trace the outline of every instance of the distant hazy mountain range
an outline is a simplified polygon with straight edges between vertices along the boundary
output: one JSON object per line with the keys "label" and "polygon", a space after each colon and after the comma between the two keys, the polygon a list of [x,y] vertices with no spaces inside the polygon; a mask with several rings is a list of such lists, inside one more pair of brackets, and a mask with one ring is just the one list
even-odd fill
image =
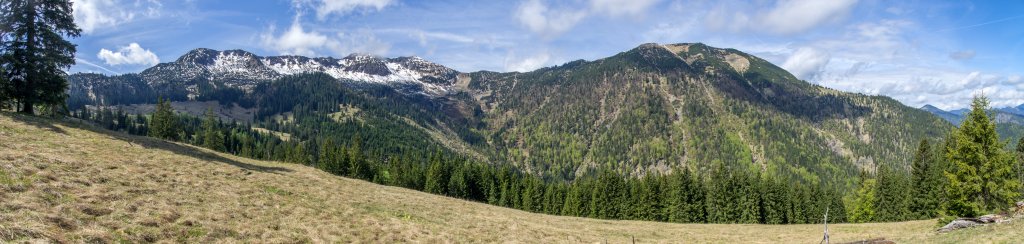
{"label": "distant hazy mountain range", "polygon": [[[1008,107],[996,108],[991,111],[991,115],[994,116],[997,126],[997,130],[1000,134],[1000,138],[1005,141],[1009,141],[1008,146],[1014,147],[1022,136],[1024,136],[1024,104],[1013,107]],[[959,125],[970,110],[965,108],[948,111],[940,109],[931,105],[926,105],[920,108],[929,112],[955,125]]]}

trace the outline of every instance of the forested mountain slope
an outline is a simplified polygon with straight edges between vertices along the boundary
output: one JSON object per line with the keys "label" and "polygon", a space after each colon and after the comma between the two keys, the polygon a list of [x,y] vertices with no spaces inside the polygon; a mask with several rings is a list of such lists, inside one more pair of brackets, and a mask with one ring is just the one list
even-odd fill
{"label": "forested mountain slope", "polygon": [[78,109],[90,105],[118,105],[150,102],[161,96],[176,101],[219,101],[227,106],[234,104],[254,110],[254,122],[259,126],[293,135],[313,157],[325,137],[344,142],[359,137],[372,153],[384,159],[406,153],[421,153],[444,150],[497,164],[507,163],[550,180],[570,180],[608,168],[632,177],[686,166],[705,173],[717,164],[814,183],[837,182],[850,183],[860,170],[873,170],[878,163],[892,163],[906,168],[914,145],[922,138],[939,139],[952,125],[924,111],[905,106],[890,98],[841,92],[804,82],[765,60],[733,49],[721,49],[699,44],[646,44],[604,59],[573,62],[529,72],[498,73],[486,71],[463,73],[413,57],[387,59],[356,54],[345,58],[261,57],[242,51],[196,50],[171,63],[162,64],[141,73],[112,76],[78,74],[70,76],[69,108]]}
{"label": "forested mountain slope", "polygon": [[[746,243],[817,242],[822,236],[820,225],[758,225],[682,224],[561,217],[521,211],[339,177],[305,166],[247,159],[181,144],[94,128],[86,124],[29,117],[4,112],[0,115],[0,178],[0,242],[282,242],[491,242],[620,243],[634,240],[638,243],[655,242]],[[949,242],[1012,242],[1021,238],[1021,221],[943,234],[934,233],[933,220],[897,223],[829,224],[831,242],[845,242],[882,237],[899,242],[922,243]]]}
{"label": "forested mountain slope", "polygon": [[700,44],[646,45],[597,61],[578,61],[525,73],[476,72],[470,75],[468,90],[480,103],[485,113],[488,143],[493,146],[501,159],[520,164],[536,173],[549,173],[561,178],[571,178],[590,168],[611,167],[625,174],[642,174],[653,171],[663,172],[682,165],[705,170],[718,162],[745,168],[792,176],[812,181],[849,178],[861,169],[872,170],[876,164],[884,162],[905,166],[909,159],[909,152],[921,138],[939,138],[951,128],[949,124],[925,112],[905,106],[890,98],[841,92],[800,81],[784,70],[762,59],[731,49],[719,49]]}

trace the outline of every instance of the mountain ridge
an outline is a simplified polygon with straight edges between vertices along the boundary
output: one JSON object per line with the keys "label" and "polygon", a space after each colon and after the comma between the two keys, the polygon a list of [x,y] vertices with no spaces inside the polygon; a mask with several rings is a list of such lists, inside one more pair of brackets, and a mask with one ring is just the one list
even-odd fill
{"label": "mountain ridge", "polygon": [[[311,130],[319,126],[336,127],[330,136],[340,142],[362,130],[362,137],[389,138],[403,147],[381,144],[383,151],[425,150],[422,145],[439,145],[495,163],[509,163],[525,171],[551,179],[572,180],[606,168],[630,176],[670,172],[682,166],[706,172],[719,163],[734,168],[756,170],[814,182],[850,183],[859,170],[873,170],[879,161],[908,165],[910,152],[922,138],[939,139],[950,125],[926,112],[906,106],[891,98],[844,92],[805,82],[764,59],[733,49],[711,47],[700,43],[659,44],[649,43],[593,61],[579,60],[526,72],[502,72],[480,71],[464,73],[415,57],[384,58],[354,54],[341,59],[292,56],[261,57],[239,50],[196,49],[175,62],[162,64],[138,74],[118,76],[72,75],[69,107],[77,109],[87,105],[112,105],[155,101],[159,95],[174,101],[219,101],[256,109],[256,121],[280,128],[297,137],[312,140],[326,132]],[[362,75],[356,78],[393,76],[399,68],[418,71],[417,81],[356,80],[337,75],[352,71]],[[335,114],[343,111],[358,111],[344,116],[361,121],[377,121],[361,124],[323,119],[324,114]],[[277,120],[281,113],[292,113],[295,120]],[[407,131],[398,137],[389,134],[396,130]],[[143,94],[130,100],[122,94]],[[325,75],[301,75],[311,71]]]}

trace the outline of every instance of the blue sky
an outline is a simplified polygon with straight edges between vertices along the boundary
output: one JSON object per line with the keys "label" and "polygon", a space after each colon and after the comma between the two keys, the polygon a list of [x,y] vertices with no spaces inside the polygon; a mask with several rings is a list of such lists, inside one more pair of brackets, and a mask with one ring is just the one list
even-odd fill
{"label": "blue sky", "polygon": [[946,109],[966,107],[974,94],[985,93],[996,106],[1013,106],[1024,103],[1024,23],[1024,1],[761,0],[743,1],[719,0],[510,0],[506,1],[320,0],[219,1],[213,0],[74,0],[76,21],[84,31],[83,36],[72,41],[78,44],[78,62],[70,72],[125,73],[139,71],[160,62],[170,62],[193,48],[242,49],[262,55],[292,54],[342,57],[354,52],[388,56],[419,56],[464,72],[482,70],[505,71],[525,71],[579,59],[591,60],[610,56],[648,42],[666,43],[697,42],[744,51],[764,58],[815,84],[847,91],[891,96],[912,107],[930,104]]}

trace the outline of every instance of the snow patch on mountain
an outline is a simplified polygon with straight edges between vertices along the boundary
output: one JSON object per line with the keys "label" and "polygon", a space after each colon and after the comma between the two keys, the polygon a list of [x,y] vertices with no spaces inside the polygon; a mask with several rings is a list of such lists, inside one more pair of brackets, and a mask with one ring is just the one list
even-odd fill
{"label": "snow patch on mountain", "polygon": [[214,80],[223,80],[228,86],[249,87],[257,83],[269,81],[287,75],[318,72],[322,72],[342,81],[359,82],[407,87],[421,87],[420,92],[429,95],[444,95],[450,92],[458,74],[455,70],[415,57],[403,57],[387,59],[365,54],[353,54],[341,59],[326,57],[311,58],[300,56],[275,56],[263,57],[241,50],[218,51],[209,49],[196,49],[183,56],[173,63],[162,64],[150,69],[154,73],[160,72],[160,77],[172,76],[176,78],[192,79],[201,76],[207,76]]}

